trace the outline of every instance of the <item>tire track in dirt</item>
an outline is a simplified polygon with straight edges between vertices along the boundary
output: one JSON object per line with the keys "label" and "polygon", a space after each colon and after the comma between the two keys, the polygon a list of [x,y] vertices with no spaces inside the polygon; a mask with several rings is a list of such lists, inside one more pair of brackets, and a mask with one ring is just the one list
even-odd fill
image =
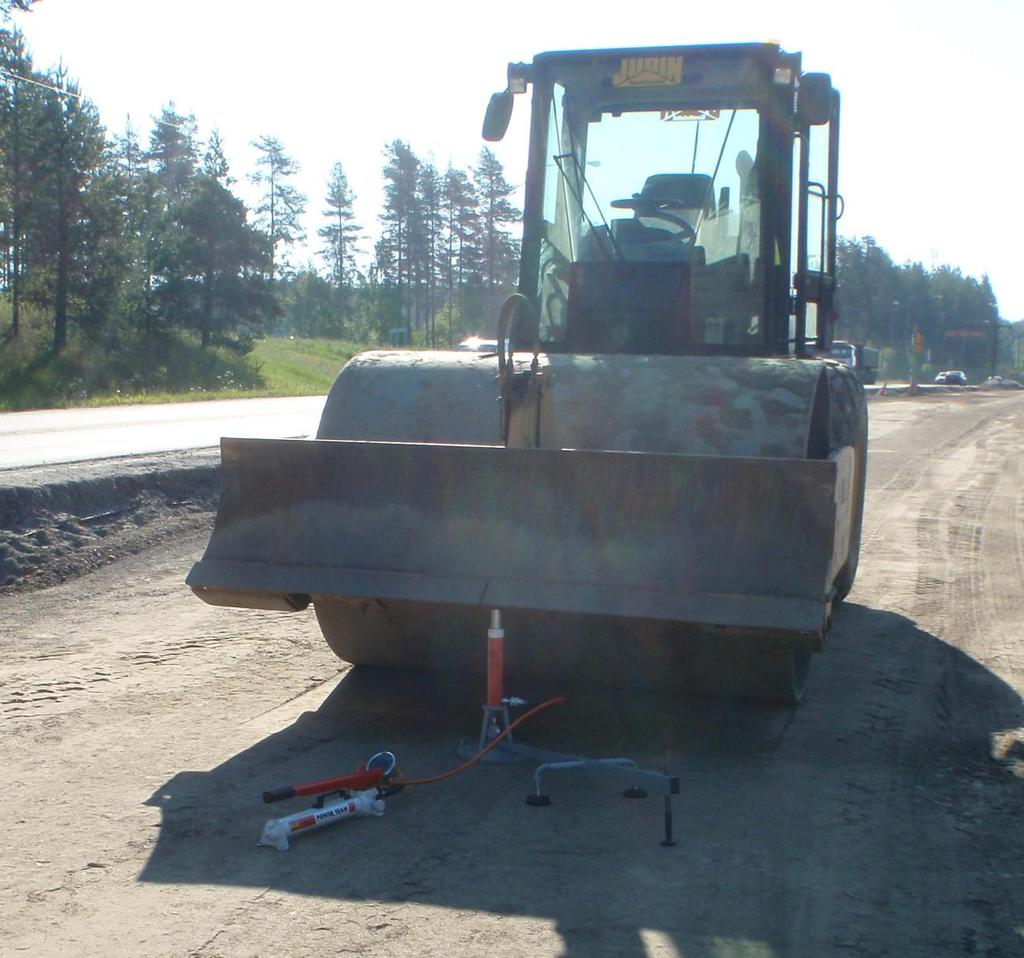
{"label": "tire track in dirt", "polygon": [[900,449],[905,454],[900,464],[890,470],[889,477],[880,485],[876,487],[871,483],[872,473],[870,462],[868,469],[869,495],[875,507],[865,513],[870,529],[865,531],[864,543],[877,540],[887,521],[888,510],[877,510],[878,503],[894,496],[909,492],[921,485],[925,470],[931,461],[961,446],[969,436],[985,429],[990,417],[984,409],[978,410],[979,418],[965,426],[957,426],[953,432],[937,440],[932,438],[932,433],[948,431],[948,423],[942,415],[942,410],[935,409],[918,416],[908,423],[901,432],[910,432],[916,434],[912,440],[909,436],[898,444]]}
{"label": "tire track in dirt", "polygon": [[[169,616],[178,599],[148,581],[137,581],[119,594],[124,609],[143,605],[153,609],[153,626],[143,634],[127,624],[118,628],[119,609],[111,610],[109,594],[102,584],[114,571],[108,569],[96,574],[94,593],[75,607],[84,622],[110,617],[110,624],[104,635],[97,637],[87,626],[76,632],[36,633],[32,640],[20,642],[5,653],[7,668],[0,684],[0,717],[12,723],[49,717],[62,716],[134,693],[153,683],[152,672],[169,667],[184,685],[194,677],[233,673],[241,659],[254,657],[270,666],[300,651],[319,646],[319,639],[300,616],[291,621],[283,635],[268,629],[265,617],[250,610],[236,610],[226,616],[199,604],[186,607],[186,620],[194,625],[185,629],[160,627],[165,614]],[[34,615],[25,613],[27,599],[7,599],[0,603],[0,615],[13,631],[28,632],[34,622],[47,620],[46,607],[58,616],[63,610],[62,593],[75,587],[70,583],[46,593]]]}
{"label": "tire track in dirt", "polygon": [[[1006,851],[1013,843],[993,848],[992,823],[1017,818],[1020,792],[1004,790],[1009,778],[991,759],[985,728],[999,727],[975,716],[981,694],[957,650],[985,659],[993,618],[992,556],[985,533],[994,526],[1009,526],[1005,503],[1020,504],[1001,494],[1004,484],[1015,481],[1016,455],[1005,437],[1024,432],[1024,405],[1017,402],[1008,418],[1006,403],[952,407],[938,415],[911,418],[882,440],[892,451],[887,474],[869,471],[868,524],[856,593],[870,595],[872,605],[900,612],[948,644],[947,649],[904,632],[837,636],[835,645],[854,640],[860,653],[846,681],[856,685],[855,708],[843,718],[843,738],[852,733],[864,753],[848,771],[844,787],[820,813],[822,824],[839,821],[847,834],[864,833],[863,843],[841,843],[863,863],[850,870],[870,874],[872,857],[889,848],[894,872],[890,885],[836,890],[827,919],[833,953],[870,956],[893,953],[881,916],[926,900],[936,909],[925,934],[905,936],[905,954],[972,953],[1011,954],[1017,937],[997,920],[1001,911],[985,904],[1006,898],[1006,878],[1021,871]],[[1001,601],[1015,609],[1019,601],[1018,588]],[[915,874],[913,886],[903,886],[897,876]],[[950,822],[950,829],[936,830],[937,821]],[[843,612],[836,619],[842,633]]]}

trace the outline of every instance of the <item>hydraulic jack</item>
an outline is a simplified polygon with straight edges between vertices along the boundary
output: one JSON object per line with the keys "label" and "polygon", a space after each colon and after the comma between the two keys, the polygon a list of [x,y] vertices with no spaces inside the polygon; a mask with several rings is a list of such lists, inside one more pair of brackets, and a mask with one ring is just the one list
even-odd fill
{"label": "hydraulic jack", "polygon": [[505,696],[504,690],[504,633],[500,610],[494,609],[491,614],[487,638],[487,694],[478,742],[463,738],[457,750],[461,758],[482,755],[482,760],[492,762],[539,761],[533,776],[534,789],[526,798],[526,804],[536,807],[551,805],[551,798],[543,789],[545,774],[558,771],[581,770],[615,779],[626,785],[623,795],[628,798],[646,798],[649,792],[664,797],[664,837],[661,844],[667,847],[674,846],[672,796],[679,793],[679,777],[668,774],[667,765],[662,772],[639,768],[633,760],[621,757],[595,758],[537,748],[514,739],[509,709],[527,704],[523,698]]}

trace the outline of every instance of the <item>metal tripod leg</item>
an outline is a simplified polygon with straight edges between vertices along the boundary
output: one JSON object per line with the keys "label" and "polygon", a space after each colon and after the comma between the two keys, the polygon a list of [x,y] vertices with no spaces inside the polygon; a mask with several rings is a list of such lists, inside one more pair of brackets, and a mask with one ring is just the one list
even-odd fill
{"label": "metal tripod leg", "polygon": [[[484,750],[493,740],[510,726],[511,722],[507,703],[503,702],[498,705],[484,704],[479,740],[474,743],[470,738],[462,738],[456,752],[461,758],[472,758]],[[480,760],[485,763],[505,763],[523,760],[529,756],[522,754],[510,731],[504,739]]]}

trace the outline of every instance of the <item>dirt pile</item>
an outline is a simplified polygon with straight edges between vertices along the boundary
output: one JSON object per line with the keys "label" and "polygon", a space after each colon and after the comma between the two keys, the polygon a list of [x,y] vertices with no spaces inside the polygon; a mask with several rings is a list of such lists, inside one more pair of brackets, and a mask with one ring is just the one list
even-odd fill
{"label": "dirt pile", "polygon": [[0,473],[0,594],[44,588],[87,572],[191,529],[211,525],[219,492],[219,476],[216,452],[204,451],[7,471]]}

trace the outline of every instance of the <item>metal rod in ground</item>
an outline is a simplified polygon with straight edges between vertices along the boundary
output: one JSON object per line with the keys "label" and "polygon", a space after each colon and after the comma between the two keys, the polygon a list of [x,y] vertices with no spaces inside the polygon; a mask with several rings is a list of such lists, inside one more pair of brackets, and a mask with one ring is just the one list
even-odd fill
{"label": "metal rod in ground", "polygon": [[679,787],[678,778],[669,776],[671,733],[671,719],[667,716],[662,716],[662,743],[664,750],[663,771],[666,777],[670,777],[670,785],[669,790],[664,797],[664,817],[665,837],[661,845],[671,847],[676,844],[673,837],[673,823],[671,797],[673,793],[678,793]]}
{"label": "metal rod in ground", "polygon": [[664,814],[665,837],[661,844],[666,847],[671,847],[677,845],[673,838],[673,820],[671,802],[671,794],[664,795],[664,805],[665,807]]}

